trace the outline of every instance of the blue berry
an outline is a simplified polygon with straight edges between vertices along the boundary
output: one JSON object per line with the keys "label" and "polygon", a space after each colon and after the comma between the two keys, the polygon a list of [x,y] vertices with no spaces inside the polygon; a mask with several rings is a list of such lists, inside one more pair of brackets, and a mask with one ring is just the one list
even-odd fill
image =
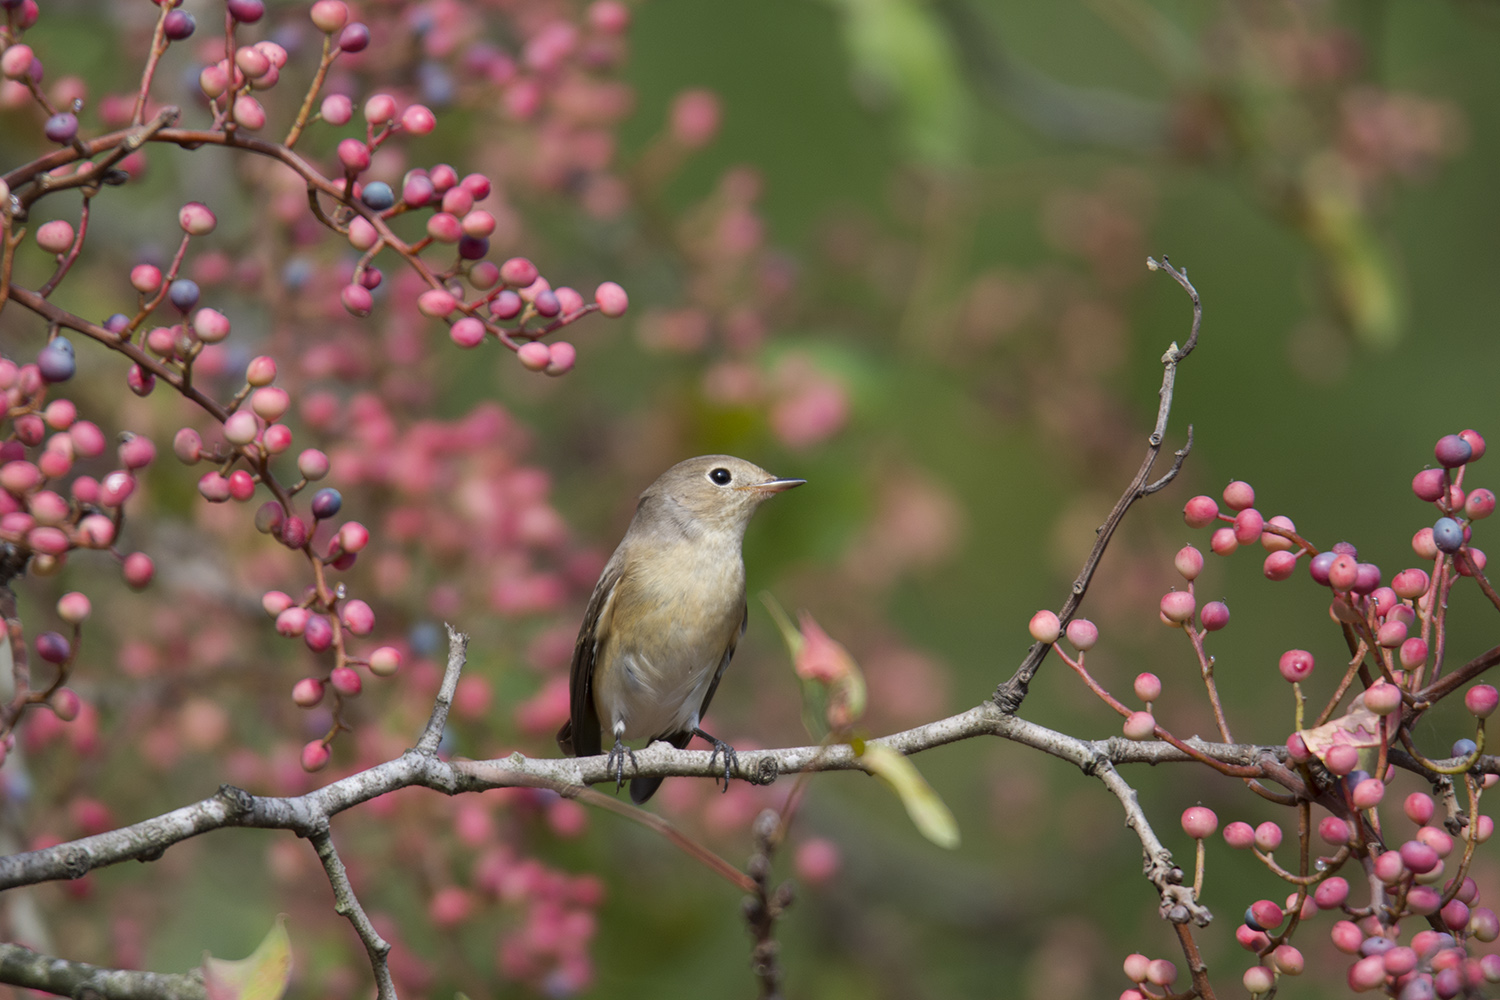
{"label": "blue berry", "polygon": [[52,339],[38,354],[37,363],[44,380],[50,383],[61,382],[71,379],[76,371],[76,363],[73,346],[67,338],[59,336]]}
{"label": "blue berry", "polygon": [[1475,752],[1477,746],[1474,740],[1466,738],[1461,738],[1453,743],[1451,750],[1451,757],[1464,758]]}
{"label": "blue berry", "polygon": [[1463,528],[1454,518],[1442,517],[1437,520],[1433,527],[1433,541],[1438,549],[1446,553],[1455,553],[1463,546],[1464,540]]}
{"label": "blue berry", "polygon": [[338,490],[331,488],[324,488],[317,491],[311,500],[311,510],[314,517],[318,519],[326,519],[337,515],[342,505],[342,497]]}
{"label": "blue berry", "polygon": [[1244,924],[1252,930],[1262,932],[1266,930],[1255,918],[1253,912],[1253,906],[1245,910],[1244,917]]}
{"label": "blue berry", "polygon": [[102,324],[106,330],[112,333],[119,334],[128,326],[130,317],[122,313],[115,313],[106,318]]}
{"label": "blue berry", "polygon": [[199,302],[200,290],[196,282],[190,279],[180,278],[173,281],[169,287],[168,297],[174,306],[184,313],[188,312]]}
{"label": "blue berry", "polygon": [[377,211],[383,211],[395,205],[395,195],[390,185],[382,181],[374,181],[365,185],[362,190],[361,197],[362,201],[370,208]]}

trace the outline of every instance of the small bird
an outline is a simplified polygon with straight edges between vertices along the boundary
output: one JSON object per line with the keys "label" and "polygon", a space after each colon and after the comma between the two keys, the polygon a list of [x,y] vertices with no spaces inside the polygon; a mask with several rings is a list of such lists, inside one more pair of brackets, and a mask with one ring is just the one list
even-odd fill
{"label": "small bird", "polygon": [[[750,518],[764,500],[806,481],[778,478],[747,461],[722,454],[686,459],[669,469],[641,494],[634,518],[595,586],[576,642],[570,677],[571,713],[556,737],[564,753],[581,757],[601,754],[607,736],[612,742],[608,762],[615,770],[618,786],[623,783],[625,756],[635,759],[625,740],[664,740],[681,750],[697,734],[725,756],[725,789],[737,761],[734,749],[699,727],[748,621],[742,540]],[[630,783],[631,799],[638,804],[649,800],[664,779],[636,777]]]}

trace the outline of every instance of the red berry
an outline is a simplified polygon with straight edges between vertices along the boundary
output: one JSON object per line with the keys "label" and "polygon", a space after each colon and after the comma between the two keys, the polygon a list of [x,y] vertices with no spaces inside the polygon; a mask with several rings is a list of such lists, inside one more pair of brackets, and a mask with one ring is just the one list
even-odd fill
{"label": "red berry", "polygon": [[1314,657],[1310,652],[1298,649],[1291,649],[1282,654],[1279,661],[1279,669],[1284,679],[1290,682],[1299,682],[1307,679],[1310,675],[1314,668]]}

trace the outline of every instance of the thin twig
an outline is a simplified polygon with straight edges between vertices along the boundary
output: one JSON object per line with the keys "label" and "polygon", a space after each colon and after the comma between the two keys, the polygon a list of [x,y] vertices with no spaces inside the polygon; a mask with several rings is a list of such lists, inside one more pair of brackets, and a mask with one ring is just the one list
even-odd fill
{"label": "thin twig", "polygon": [[316,850],[335,895],[335,911],[349,920],[365,947],[373,970],[379,1000],[398,1000],[387,959],[392,946],[380,936],[361,905],[350,882],[344,865],[333,843],[329,829],[325,826],[322,830],[314,833],[309,837]]}

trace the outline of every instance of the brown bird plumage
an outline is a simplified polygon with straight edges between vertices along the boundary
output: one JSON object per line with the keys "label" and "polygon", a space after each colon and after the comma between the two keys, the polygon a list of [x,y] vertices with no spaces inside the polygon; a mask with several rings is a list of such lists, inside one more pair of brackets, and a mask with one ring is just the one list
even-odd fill
{"label": "brown bird plumage", "polygon": [[[725,755],[726,789],[734,758],[733,748],[702,731],[700,725],[746,624],[745,577],[740,543],[752,514],[768,498],[805,481],[775,477],[751,463],[722,454],[693,458],[673,466],[642,493],[631,525],[605,568],[590,599],[576,643],[570,679],[571,714],[557,735],[560,748],[576,757],[600,754],[608,741],[618,783],[623,781],[626,740],[664,740],[681,749],[697,734]],[[637,804],[648,800],[663,779],[633,778],[630,795]]]}

